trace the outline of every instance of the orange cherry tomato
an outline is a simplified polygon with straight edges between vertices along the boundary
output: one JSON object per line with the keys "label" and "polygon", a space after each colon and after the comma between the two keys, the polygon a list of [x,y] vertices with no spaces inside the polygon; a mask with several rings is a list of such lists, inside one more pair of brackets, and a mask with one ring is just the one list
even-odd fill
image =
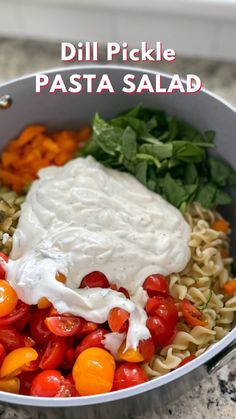
{"label": "orange cherry tomato", "polygon": [[123,342],[120,347],[118,351],[118,355],[121,360],[128,362],[136,363],[145,361],[144,360],[144,356],[141,353],[138,348],[134,349],[133,348],[129,348],[126,350],[125,351],[126,342]]}
{"label": "orange cherry tomato", "polygon": [[125,310],[121,308],[117,307],[116,307],[112,309],[111,309],[108,316],[108,323],[110,328],[112,332],[123,332],[127,331],[128,324],[127,320],[128,321],[130,314]]}
{"label": "orange cherry tomato", "polygon": [[22,347],[24,348],[20,348],[16,349],[8,354],[3,361],[0,371],[0,377],[13,377],[20,374],[25,365],[27,366],[32,361],[36,360],[38,356],[38,354],[35,349],[34,349],[30,347]]}
{"label": "orange cherry tomato", "polygon": [[202,314],[196,307],[191,304],[191,302],[185,299],[181,302],[182,315],[183,314],[184,319],[189,325],[194,326],[206,326],[207,324],[207,322],[202,320]]}
{"label": "orange cherry tomato", "polygon": [[72,372],[73,378],[75,383],[76,389],[81,396],[93,395],[98,394],[106,393],[111,391],[113,384],[115,368],[116,366],[115,361],[112,355],[104,349],[95,347],[97,348],[89,348],[82,352],[78,357],[74,365]]}
{"label": "orange cherry tomato", "polygon": [[62,283],[65,284],[67,280],[66,276],[63,274],[59,272],[57,272],[56,275],[56,279],[57,281]]}
{"label": "orange cherry tomato", "polygon": [[15,290],[11,287],[9,283],[4,280],[0,280],[0,317],[3,317],[9,315],[15,308],[17,304],[18,300],[17,294],[16,294]]}
{"label": "orange cherry tomato", "polygon": [[52,305],[49,300],[45,297],[41,297],[43,298],[40,298],[37,305],[38,307],[38,309],[45,309],[51,307]]}
{"label": "orange cherry tomato", "polygon": [[19,378],[16,377],[12,378],[0,379],[0,391],[1,391],[18,394],[20,390],[20,382]]}

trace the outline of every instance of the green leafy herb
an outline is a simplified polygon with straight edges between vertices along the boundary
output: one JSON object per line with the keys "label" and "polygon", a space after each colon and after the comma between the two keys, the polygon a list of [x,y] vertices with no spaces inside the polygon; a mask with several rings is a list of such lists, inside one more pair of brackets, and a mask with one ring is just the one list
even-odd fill
{"label": "green leafy herb", "polygon": [[207,131],[203,134],[187,123],[173,116],[167,117],[164,111],[156,109],[144,108],[139,105],[122,113],[109,121],[105,121],[96,113],[92,123],[93,133],[92,140],[76,155],[83,156],[91,155],[106,166],[122,171],[127,171],[131,173],[141,182],[151,190],[156,192],[163,196],[171,203],[182,211],[186,211],[188,203],[198,201],[203,207],[208,208],[215,205],[230,204],[231,198],[223,188],[236,184],[236,173],[227,163],[217,158],[208,156],[208,149],[214,147],[213,141],[215,135],[214,131]]}
{"label": "green leafy herb", "polygon": [[212,297],[212,290],[210,287],[209,292],[209,294],[206,302],[203,304],[197,307],[199,311],[200,310],[205,310],[207,307]]}

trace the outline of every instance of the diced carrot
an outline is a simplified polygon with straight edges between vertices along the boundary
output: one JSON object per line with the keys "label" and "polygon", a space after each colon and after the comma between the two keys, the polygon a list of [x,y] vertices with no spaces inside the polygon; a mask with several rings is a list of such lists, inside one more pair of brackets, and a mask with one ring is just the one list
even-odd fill
{"label": "diced carrot", "polygon": [[58,153],[60,150],[60,148],[54,141],[47,137],[44,138],[46,139],[44,139],[42,144],[42,148],[47,151],[52,152]]}
{"label": "diced carrot", "polygon": [[44,168],[48,166],[49,164],[47,160],[42,158],[32,162],[30,166],[34,172],[35,173],[36,173],[42,168]]}
{"label": "diced carrot", "polygon": [[8,168],[13,164],[11,163],[15,161],[15,157],[14,154],[6,151],[2,153],[2,163],[3,167],[7,169]]}
{"label": "diced carrot", "polygon": [[216,221],[212,224],[212,228],[217,231],[221,232],[226,233],[229,231],[229,224],[226,220],[222,219]]}
{"label": "diced carrot", "polygon": [[86,126],[82,128],[77,132],[77,141],[87,141],[91,136],[92,131],[90,127]]}
{"label": "diced carrot", "polygon": [[72,157],[71,153],[69,153],[66,151],[61,151],[55,158],[54,163],[59,166],[63,165],[72,158]]}
{"label": "diced carrot", "polygon": [[71,134],[68,132],[70,131],[63,131],[57,135],[57,143],[60,148],[64,150],[69,152],[73,152],[76,150],[77,146],[76,141],[72,139]]}
{"label": "diced carrot", "polygon": [[230,281],[225,284],[223,288],[225,293],[227,294],[231,294],[236,293],[236,279],[235,279],[231,281]]}
{"label": "diced carrot", "polygon": [[41,125],[28,125],[20,135],[18,138],[17,143],[19,147],[21,147],[32,140],[35,136],[45,131],[45,126]]}
{"label": "diced carrot", "polygon": [[230,254],[229,255],[229,250],[227,248],[223,248],[221,251],[221,254],[222,258],[229,258]]}
{"label": "diced carrot", "polygon": [[44,158],[50,163],[52,163],[55,158],[56,157],[58,153],[56,152],[54,152],[50,151],[52,152],[47,152],[44,154]]}

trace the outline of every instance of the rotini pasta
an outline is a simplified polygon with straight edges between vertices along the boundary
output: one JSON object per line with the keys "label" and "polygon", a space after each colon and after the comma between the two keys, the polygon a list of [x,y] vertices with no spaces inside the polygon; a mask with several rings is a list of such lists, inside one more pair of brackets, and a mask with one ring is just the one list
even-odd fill
{"label": "rotini pasta", "polygon": [[219,213],[214,210],[207,210],[202,208],[199,204],[195,203],[189,206],[186,219],[192,230],[189,244],[191,251],[191,259],[183,272],[171,274],[169,278],[169,293],[176,301],[185,299],[189,300],[194,306],[202,309],[203,315],[206,322],[206,326],[197,326],[191,327],[184,322],[181,311],[181,305],[177,303],[180,321],[177,325],[177,333],[173,342],[156,353],[149,364],[143,366],[150,378],[163,375],[176,368],[184,358],[192,355],[199,356],[213,343],[223,338],[228,332],[234,319],[234,315],[236,310],[236,296],[226,297],[222,289],[224,285],[230,278],[230,267],[232,263],[232,259],[229,255],[229,235],[220,231],[215,230],[211,227],[214,223],[222,218]]}

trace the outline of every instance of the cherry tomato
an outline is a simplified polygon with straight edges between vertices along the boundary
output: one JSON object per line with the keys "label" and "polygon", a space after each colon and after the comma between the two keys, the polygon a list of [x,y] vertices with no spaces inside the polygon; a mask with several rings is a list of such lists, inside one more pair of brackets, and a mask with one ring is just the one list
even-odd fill
{"label": "cherry tomato", "polygon": [[8,262],[8,258],[4,253],[0,252],[0,279],[5,279],[5,276],[6,272],[4,267],[4,263],[3,262],[9,263]]}
{"label": "cherry tomato", "polygon": [[82,322],[81,318],[70,316],[72,317],[55,316],[51,316],[53,317],[48,317],[45,319],[45,323],[48,328],[51,332],[57,336],[65,336],[63,337],[73,336],[79,332],[81,328],[82,324]]}
{"label": "cherry tomato", "polygon": [[32,382],[35,377],[38,373],[37,371],[22,371],[20,375],[19,374],[20,384],[20,394],[25,395],[30,395],[30,391]]}
{"label": "cherry tomato", "polygon": [[144,282],[143,287],[147,292],[149,297],[151,297],[155,295],[160,293],[163,294],[167,294],[168,290],[168,284],[166,279],[163,275],[159,274],[155,274],[148,276]]}
{"label": "cherry tomato", "polygon": [[[14,310],[8,315],[4,317],[0,318],[0,327],[4,327],[12,324],[13,323],[17,323],[21,321],[27,319],[28,322],[28,318],[29,320],[28,314],[30,310],[30,306],[19,300]],[[14,325],[15,327],[17,326],[15,325]]]}
{"label": "cherry tomato", "polygon": [[30,325],[30,330],[32,338],[38,343],[43,345],[47,343],[51,337],[52,335],[48,328],[47,327],[44,322],[45,318],[48,316],[49,310],[50,309],[38,309],[36,308],[33,312],[31,316]]}
{"label": "cherry tomato", "polygon": [[13,377],[20,374],[24,366],[37,359],[38,355],[35,349],[27,347],[23,347],[14,350],[9,353],[4,359],[0,370],[0,376],[3,377]]}
{"label": "cherry tomato", "polygon": [[104,346],[103,341],[106,334],[109,333],[107,330],[103,329],[98,329],[85,336],[76,348],[75,352],[76,356],[76,357],[82,352],[86,349],[87,349],[91,347],[97,347],[104,348]]}
{"label": "cherry tomato", "polygon": [[48,308],[52,306],[51,302],[45,297],[41,297],[38,301],[37,305],[38,307],[38,309],[44,309]]}
{"label": "cherry tomato", "polygon": [[20,335],[18,331],[14,328],[11,326],[7,326],[9,327],[0,328],[0,343],[2,343],[4,347],[7,351],[11,351],[19,348],[23,346],[24,346],[24,337]]}
{"label": "cherry tomato", "polygon": [[185,299],[181,302],[181,308],[184,319],[189,325],[194,326],[206,326],[207,324],[207,322],[202,320],[202,313],[195,307],[191,304],[191,302]]}
{"label": "cherry tomato", "polygon": [[152,336],[154,343],[155,347],[163,347],[169,344],[173,341],[174,338],[176,333],[176,329],[172,326],[170,325],[158,316],[154,314],[154,315],[148,318],[147,321],[147,326]]}
{"label": "cherry tomato", "polygon": [[129,292],[125,289],[127,288],[121,287],[117,290],[120,292],[124,294],[127,299],[131,299],[130,298]]}
{"label": "cherry tomato", "polygon": [[114,375],[115,367],[115,361],[113,357],[110,353],[103,349],[99,348],[88,348],[79,355],[74,365],[72,372],[73,378],[75,383],[76,389],[81,396],[100,394],[105,393],[111,391],[113,384]]}
{"label": "cherry tomato", "polygon": [[61,384],[62,375],[59,371],[52,369],[48,370],[46,370],[36,375],[32,382],[31,387],[30,393],[32,396],[41,397],[55,397],[60,390]]}
{"label": "cherry tomato", "polygon": [[94,271],[85,276],[82,281],[80,285],[80,288],[86,288],[84,287],[93,288],[97,288],[95,287],[102,288],[109,288],[109,283],[105,275],[102,273],[98,271]]}
{"label": "cherry tomato", "polygon": [[70,347],[66,350],[63,361],[61,365],[61,368],[64,370],[72,369],[73,366],[76,358],[75,352],[73,348],[71,347]]}
{"label": "cherry tomato", "polygon": [[37,351],[38,355],[37,359],[32,361],[28,364],[24,366],[22,370],[28,372],[34,372],[38,370],[39,369],[39,365],[43,356],[45,349],[42,347],[37,347],[37,345],[34,349]]}
{"label": "cherry tomato", "polygon": [[96,323],[91,322],[83,320],[80,332],[79,333],[80,336],[86,335],[96,330],[98,327]]}
{"label": "cherry tomato", "polygon": [[144,362],[149,362],[153,356],[155,351],[155,346],[152,337],[149,338],[145,340],[141,340],[139,343],[139,350],[144,359]]}
{"label": "cherry tomato", "polygon": [[182,360],[178,366],[178,368],[183,366],[189,362],[190,362],[195,359],[196,359],[196,356],[195,355],[191,355],[187,357]]}
{"label": "cherry tomato", "polygon": [[114,391],[123,389],[137,385],[145,382],[149,380],[145,372],[140,366],[140,365],[133,363],[123,363],[116,369],[114,377],[113,389],[112,390]]}
{"label": "cherry tomato", "polygon": [[75,397],[77,394],[77,392],[74,384],[69,379],[62,377],[61,381],[61,385],[59,390],[55,397],[59,397],[64,398],[67,397]]}
{"label": "cherry tomato", "polygon": [[56,368],[62,363],[67,346],[65,338],[53,335],[52,335],[46,348],[43,356],[40,362],[39,366],[40,368],[45,370],[50,369],[54,369]]}
{"label": "cherry tomato", "polygon": [[3,345],[0,343],[0,366],[1,366],[4,359],[6,355],[6,351]]}
{"label": "cherry tomato", "polygon": [[121,308],[116,307],[112,309],[111,309],[108,316],[108,323],[110,328],[112,332],[119,332],[121,333],[127,331],[128,325],[128,321],[130,314],[125,310]]}
{"label": "cherry tomato", "polygon": [[20,390],[20,382],[19,378],[15,377],[13,378],[8,378],[0,379],[0,391],[2,391],[10,393],[18,394]]}
{"label": "cherry tomato", "polygon": [[146,310],[148,314],[153,314],[153,313],[157,315],[162,319],[166,321],[169,324],[174,327],[176,324],[178,320],[178,311],[176,306],[172,300],[168,297],[166,298],[162,296],[156,296],[149,298],[146,305]]}
{"label": "cherry tomato", "polygon": [[120,347],[118,351],[118,355],[120,359],[124,361],[133,363],[142,362],[144,361],[144,358],[142,354],[140,353],[139,348],[133,349],[134,348],[129,348],[125,350],[126,342],[123,342]]}
{"label": "cherry tomato", "polygon": [[17,295],[15,291],[6,280],[0,280],[0,317],[3,317],[9,315],[15,308],[17,304],[18,300],[18,299]]}

